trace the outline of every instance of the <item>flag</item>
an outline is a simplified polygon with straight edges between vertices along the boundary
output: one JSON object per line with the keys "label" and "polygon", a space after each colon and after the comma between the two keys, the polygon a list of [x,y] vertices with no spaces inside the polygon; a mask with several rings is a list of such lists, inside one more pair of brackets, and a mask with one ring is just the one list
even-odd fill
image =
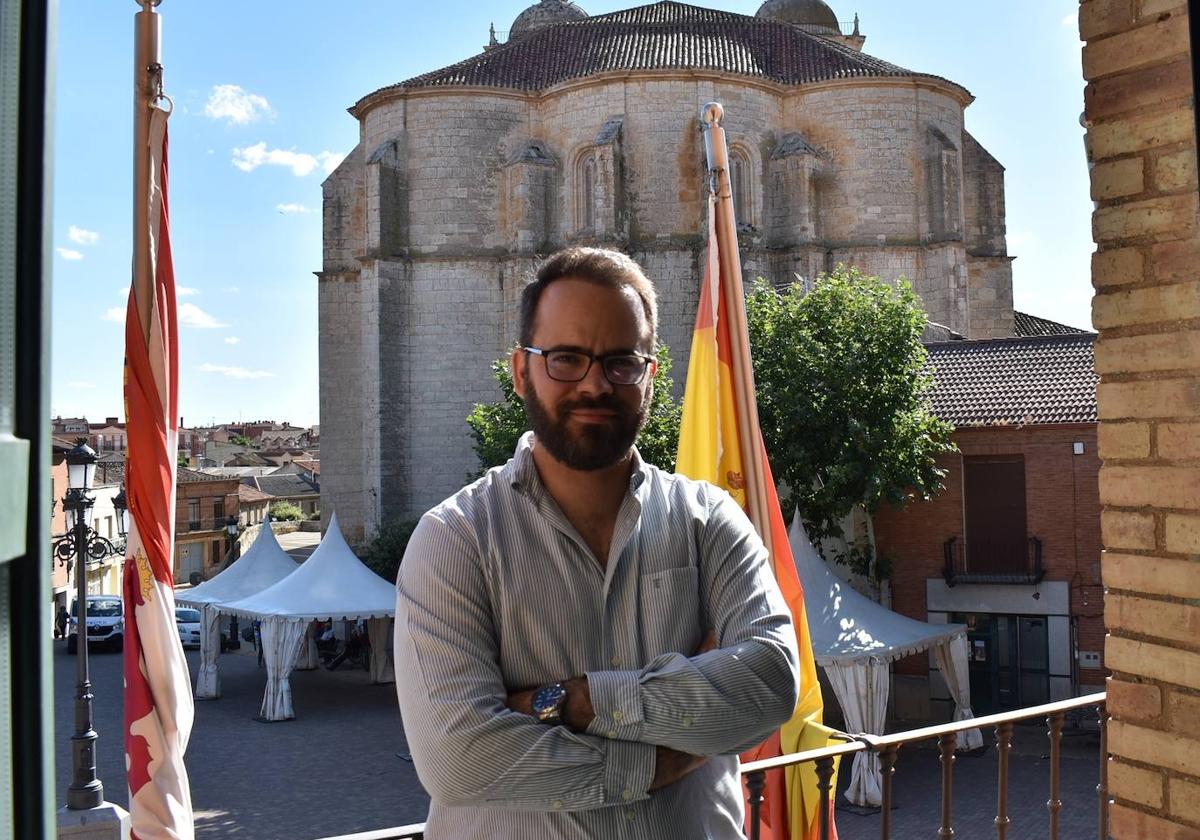
{"label": "flag", "polygon": [[[763,534],[776,578],[793,617],[800,656],[800,695],[793,718],[757,748],[741,755],[744,762],[827,746],[830,729],[822,725],[822,700],[805,610],[804,600],[760,430],[743,428],[745,411],[739,411],[738,392],[753,398],[752,383],[741,382],[733,357],[734,341],[748,342],[744,330],[732,330],[721,285],[736,281],[722,274],[715,211],[716,198],[710,195],[708,220],[709,240],[686,383],[676,468],[679,473],[723,487],[749,514],[747,491],[748,459],[756,456],[743,450],[743,439],[757,441],[766,511],[763,524],[768,532]],[[819,795],[815,767],[811,762],[768,773],[759,825],[763,840],[815,840],[818,836]],[[743,306],[740,287],[730,298]],[[832,798],[830,806],[831,837],[837,838],[832,826]],[[749,360],[748,346],[743,356]],[[750,834],[749,813],[746,829]]]}
{"label": "flag", "polygon": [[[124,659],[125,744],[132,840],[193,840],[194,830],[190,791],[184,758],[194,716],[189,674],[174,616],[173,559],[178,421],[178,351],[175,283],[170,249],[167,192],[167,111],[151,106],[148,156],[138,155],[139,166],[149,166],[147,195],[134,197],[148,209],[148,237],[135,236],[134,273],[126,315],[125,395],[128,443],[126,486],[130,523],[123,574],[125,636]],[[149,241],[148,253],[137,253],[139,241]]]}

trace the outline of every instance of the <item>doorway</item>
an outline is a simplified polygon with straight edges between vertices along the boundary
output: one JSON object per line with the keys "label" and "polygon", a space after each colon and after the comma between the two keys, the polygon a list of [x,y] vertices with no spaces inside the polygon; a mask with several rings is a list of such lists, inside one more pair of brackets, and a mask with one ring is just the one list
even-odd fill
{"label": "doorway", "polygon": [[1016,709],[1049,702],[1049,668],[1048,621],[1046,617],[979,613],[953,613],[951,622],[966,624],[968,632],[970,688],[973,708],[978,715]]}

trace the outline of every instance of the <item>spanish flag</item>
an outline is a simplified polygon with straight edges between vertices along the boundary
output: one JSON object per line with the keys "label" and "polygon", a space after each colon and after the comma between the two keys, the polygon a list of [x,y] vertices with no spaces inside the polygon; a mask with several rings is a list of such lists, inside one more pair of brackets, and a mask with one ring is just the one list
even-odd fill
{"label": "spanish flag", "polygon": [[[776,578],[793,615],[800,656],[800,696],[793,718],[759,747],[740,756],[744,762],[827,746],[831,730],[822,725],[822,702],[801,587],[757,420],[757,410],[751,414],[753,428],[747,428],[745,406],[739,406],[739,396],[753,400],[753,376],[737,369],[735,342],[741,342],[746,368],[750,359],[740,276],[735,287],[722,267],[715,208],[717,196],[709,198],[709,235],[707,259],[690,355],[678,450],[677,471],[692,478],[706,480],[728,491],[751,515],[769,549]],[[817,840],[819,828],[819,797],[815,767],[811,762],[768,773],[759,826],[763,840]],[[728,305],[741,307],[740,330],[732,327]],[[765,510],[752,512],[748,493],[757,492]],[[830,837],[836,839],[830,798]],[[747,812],[746,833],[750,835],[750,816]]]}

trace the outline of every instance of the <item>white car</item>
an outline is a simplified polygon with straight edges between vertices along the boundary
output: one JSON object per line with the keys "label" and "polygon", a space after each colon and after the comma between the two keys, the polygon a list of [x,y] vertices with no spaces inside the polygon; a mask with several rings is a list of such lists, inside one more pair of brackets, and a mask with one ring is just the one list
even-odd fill
{"label": "white car", "polygon": [[[87,623],[86,636],[90,646],[104,645],[119,651],[123,645],[123,603],[120,596],[112,595],[87,595]],[[78,605],[76,601],[72,606],[67,641],[67,650],[70,655],[76,653],[78,641]]]}
{"label": "white car", "polygon": [[199,648],[201,643],[201,635],[202,629],[200,611],[187,607],[176,607],[175,612],[177,627],[183,647],[190,647]]}

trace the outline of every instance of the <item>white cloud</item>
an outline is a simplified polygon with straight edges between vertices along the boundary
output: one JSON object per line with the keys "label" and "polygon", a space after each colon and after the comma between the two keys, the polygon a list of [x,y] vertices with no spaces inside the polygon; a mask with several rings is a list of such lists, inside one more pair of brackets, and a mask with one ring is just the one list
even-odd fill
{"label": "white cloud", "polygon": [[176,293],[177,297],[185,297],[194,296],[200,294],[200,290],[194,287],[178,286],[176,288]]}
{"label": "white cloud", "polygon": [[100,235],[96,232],[73,225],[69,226],[68,237],[72,242],[83,245],[94,245],[99,241]]}
{"label": "white cloud", "polygon": [[282,166],[291,169],[292,173],[298,177],[309,176],[319,165],[326,174],[332,172],[343,159],[344,155],[327,151],[312,154],[282,149],[268,149],[265,141],[257,144],[232,150],[232,162],[235,167],[245,172],[250,172],[264,165]]}
{"label": "white cloud", "polygon": [[1061,25],[1064,27],[1073,27],[1077,24],[1078,18],[1078,12],[1071,12],[1061,19]]}
{"label": "white cloud", "polygon": [[195,305],[190,303],[178,304],[177,310],[179,324],[183,326],[207,329],[220,328],[229,326],[218,321]]}
{"label": "white cloud", "polygon": [[264,117],[274,117],[274,112],[265,97],[246,91],[238,85],[225,84],[213,86],[204,109],[204,115],[215,120],[224,120],[231,124],[242,125],[256,121]]}
{"label": "white cloud", "polygon": [[110,307],[101,316],[101,320],[117,323],[124,323],[126,314],[126,307]]}
{"label": "white cloud", "polygon": [[224,339],[225,344],[234,345],[240,343],[241,339],[236,336],[229,336]]}
{"label": "white cloud", "polygon": [[298,203],[281,203],[276,205],[277,212],[285,215],[304,214],[313,212],[309,207]]}
{"label": "white cloud", "polygon": [[217,373],[232,379],[242,380],[268,378],[276,376],[272,372],[260,370],[252,370],[236,366],[222,366],[209,363],[205,363],[200,366],[200,370],[204,372]]}
{"label": "white cloud", "polygon": [[57,246],[56,251],[64,260],[75,261],[81,260],[85,257],[80,251]]}

